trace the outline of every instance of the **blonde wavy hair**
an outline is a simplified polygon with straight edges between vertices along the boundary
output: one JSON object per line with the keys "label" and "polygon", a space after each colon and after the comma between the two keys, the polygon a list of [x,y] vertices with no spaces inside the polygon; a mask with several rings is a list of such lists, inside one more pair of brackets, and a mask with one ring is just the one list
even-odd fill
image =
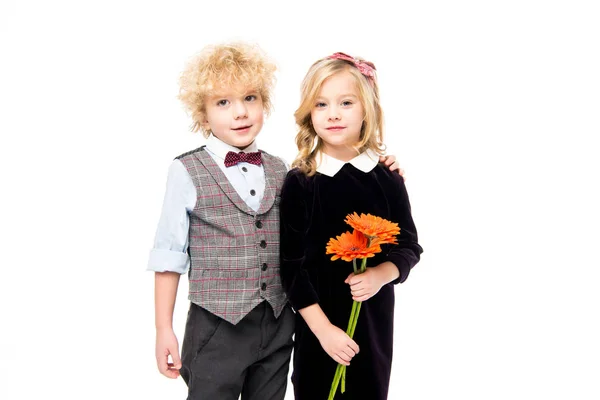
{"label": "blonde wavy hair", "polygon": [[[316,173],[317,164],[316,157],[323,146],[323,141],[317,134],[312,123],[311,112],[314,108],[321,88],[325,80],[338,73],[348,71],[355,79],[359,94],[359,99],[365,111],[364,118],[358,142],[353,147],[358,154],[370,149],[380,155],[384,154],[385,148],[383,141],[383,111],[380,104],[379,91],[376,76],[370,79],[364,76],[351,61],[337,59],[323,58],[314,63],[310,68],[302,83],[301,90],[301,102],[294,115],[299,130],[296,136],[296,143],[299,153],[291,166],[297,168],[310,177]],[[365,61],[359,58],[355,59]]]}
{"label": "blonde wavy hair", "polygon": [[252,88],[258,91],[262,99],[265,114],[269,115],[272,109],[272,92],[275,82],[275,76],[276,66],[257,45],[241,42],[230,43],[207,46],[188,62],[179,80],[180,88],[178,97],[191,115],[193,122],[191,128],[192,132],[202,131],[205,137],[210,136],[210,131],[204,129],[202,124],[206,119],[206,98],[222,90],[239,86]]}

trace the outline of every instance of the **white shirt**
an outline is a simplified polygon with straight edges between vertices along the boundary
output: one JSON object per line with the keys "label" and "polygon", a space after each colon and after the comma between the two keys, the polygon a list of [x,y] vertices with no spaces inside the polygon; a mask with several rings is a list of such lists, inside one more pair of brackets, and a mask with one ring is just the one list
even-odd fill
{"label": "white shirt", "polygon": [[358,169],[366,173],[369,172],[375,168],[379,161],[379,156],[373,151],[369,149],[357,156],[347,162],[339,160],[326,154],[326,153],[321,152],[316,156],[317,166],[317,172],[332,177],[336,175],[346,163],[349,163]]}
{"label": "white shirt", "polygon": [[[195,186],[186,168],[180,160],[174,160],[169,169],[166,190],[153,248],[150,253],[147,269],[158,272],[171,271],[183,274],[187,272],[190,262],[188,254],[189,214],[196,206],[197,195]],[[239,152],[240,150],[223,142],[211,134],[206,143],[206,149],[208,153],[219,166],[235,190],[249,207],[257,212],[264,194],[265,186],[264,169],[262,165],[258,166],[244,162],[231,167],[225,167],[224,159],[228,151]],[[243,152],[253,152],[258,151],[255,141]],[[256,194],[249,193],[252,189]]]}

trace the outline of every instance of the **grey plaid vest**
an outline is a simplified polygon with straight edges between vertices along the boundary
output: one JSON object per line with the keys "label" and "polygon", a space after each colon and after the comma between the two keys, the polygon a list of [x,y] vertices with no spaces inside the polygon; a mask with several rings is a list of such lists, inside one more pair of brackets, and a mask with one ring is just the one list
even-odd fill
{"label": "grey plaid vest", "polygon": [[281,188],[287,172],[286,165],[279,159],[262,151],[262,157],[265,176],[265,192],[257,213],[243,201],[214,160],[203,147],[176,157],[185,165],[197,190],[197,204],[190,214],[189,247],[191,266],[189,273],[189,300],[216,315],[233,324],[237,323],[254,308],[265,299],[272,306],[275,316],[279,316],[287,300],[280,282],[279,211]]}

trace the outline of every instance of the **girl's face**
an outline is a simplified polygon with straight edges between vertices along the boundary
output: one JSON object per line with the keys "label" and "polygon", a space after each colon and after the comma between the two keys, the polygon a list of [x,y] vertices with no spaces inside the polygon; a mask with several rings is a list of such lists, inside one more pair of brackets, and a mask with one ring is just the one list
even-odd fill
{"label": "girl's face", "polygon": [[357,155],[353,147],[359,140],[364,117],[364,109],[360,99],[355,78],[346,70],[333,75],[325,80],[317,97],[311,113],[311,118],[314,129],[323,142],[323,152],[342,161],[349,161]]}

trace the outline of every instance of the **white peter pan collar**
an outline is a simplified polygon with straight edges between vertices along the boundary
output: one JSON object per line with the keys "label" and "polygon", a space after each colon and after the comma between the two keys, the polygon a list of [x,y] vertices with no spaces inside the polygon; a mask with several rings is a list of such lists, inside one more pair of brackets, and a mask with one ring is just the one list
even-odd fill
{"label": "white peter pan collar", "polygon": [[365,173],[369,172],[375,168],[379,161],[379,156],[372,150],[369,149],[347,162],[342,161],[330,156],[323,152],[319,152],[316,157],[317,165],[317,172],[332,177],[347,163],[349,163],[358,169]]}
{"label": "white peter pan collar", "polygon": [[241,150],[224,142],[215,136],[211,134],[206,141],[206,145],[207,149],[218,157],[224,159],[227,153],[230,151],[237,153],[241,151],[246,153],[259,151],[257,145],[255,141],[243,150]]}

